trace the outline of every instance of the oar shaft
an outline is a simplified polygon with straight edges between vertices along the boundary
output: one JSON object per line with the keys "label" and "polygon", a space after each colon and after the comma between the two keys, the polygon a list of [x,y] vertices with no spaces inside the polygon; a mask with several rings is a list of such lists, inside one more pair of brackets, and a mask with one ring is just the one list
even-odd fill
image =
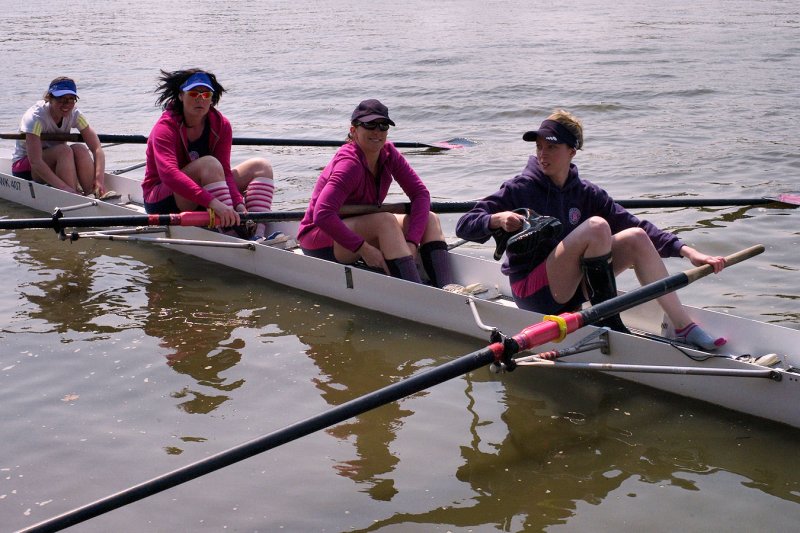
{"label": "oar shaft", "polygon": [[[762,205],[780,203],[791,205],[798,205],[786,199],[788,195],[783,195],[780,200],[769,198],[717,199],[694,199],[690,200],[682,199],[644,199],[620,200],[616,202],[627,208],[672,208],[694,206],[737,206]],[[388,212],[400,214],[406,214],[410,212],[411,203],[388,203],[380,206],[366,205],[352,205],[344,206],[340,211],[340,216],[354,216],[380,212]],[[466,213],[475,207],[477,200],[468,201],[431,202],[430,211],[440,214]],[[254,214],[252,220],[301,220],[306,212],[298,210],[258,214]]]}
{"label": "oar shaft", "polygon": [[53,229],[57,231],[68,228],[131,226],[205,226],[209,224],[209,212],[202,211],[171,214],[130,215],[112,216],[70,217],[59,217],[0,220],[0,230],[29,229]]}
{"label": "oar shaft", "polygon": [[738,377],[751,377],[775,379],[776,375],[780,377],[776,371],[769,368],[757,369],[726,368],[714,367],[696,367],[630,364],[567,362],[545,360],[520,362],[520,365],[561,369],[583,370],[607,372],[617,372],[689,375]]}
{"label": "oar shaft", "polygon": [[[627,209],[648,208],[712,207],[739,206],[748,206],[777,204],[796,205],[800,204],[800,195],[782,194],[774,198],[763,197],[757,198],[690,198],[636,199],[625,199],[617,200],[616,203]],[[455,202],[431,202],[431,210],[438,213],[466,213],[475,207],[477,200]]]}
{"label": "oar shaft", "polygon": [[[254,146],[295,146],[318,147],[340,147],[347,141],[333,140],[294,139],[242,137],[235,137],[231,140],[233,145]],[[129,135],[123,134],[97,134],[101,143],[126,144],[147,144],[147,136],[133,134]],[[81,134],[67,133],[44,133],[40,135],[42,140],[66,142],[83,142],[84,140]],[[432,144],[415,142],[391,141],[397,148],[433,148],[443,150],[451,149],[446,144]],[[25,135],[21,133],[1,133],[0,138],[15,140],[24,139]]]}

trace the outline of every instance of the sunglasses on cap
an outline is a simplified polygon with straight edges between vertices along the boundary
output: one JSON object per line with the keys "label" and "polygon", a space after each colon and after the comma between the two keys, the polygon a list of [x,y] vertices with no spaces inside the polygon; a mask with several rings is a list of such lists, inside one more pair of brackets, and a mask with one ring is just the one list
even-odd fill
{"label": "sunglasses on cap", "polygon": [[377,129],[380,131],[388,131],[390,127],[390,124],[383,122],[358,122],[355,126],[360,126],[368,130],[373,130]]}
{"label": "sunglasses on cap", "polygon": [[200,99],[205,100],[211,99],[213,95],[213,91],[205,91],[203,92],[194,90],[186,91],[186,95],[190,98]]}

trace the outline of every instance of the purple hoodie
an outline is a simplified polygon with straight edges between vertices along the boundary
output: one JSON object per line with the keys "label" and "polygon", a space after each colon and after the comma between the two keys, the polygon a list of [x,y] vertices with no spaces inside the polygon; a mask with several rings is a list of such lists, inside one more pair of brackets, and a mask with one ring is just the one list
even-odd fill
{"label": "purple hoodie", "polygon": [[[171,107],[165,110],[153,128],[148,138],[146,152],[146,168],[142,187],[145,201],[154,203],[163,199],[165,195],[161,194],[157,199],[154,195],[162,188],[157,186],[161,184],[177,194],[205,208],[215,198],[187,175],[180,170],[190,162],[186,127],[181,114],[175,113]],[[209,147],[212,156],[216,158],[222,166],[234,206],[243,203],[243,198],[238,189],[232,174],[230,159],[232,140],[232,130],[230,122],[214,107],[209,110],[208,119],[210,124]]]}
{"label": "purple hoodie", "polygon": [[394,179],[410,199],[411,207],[406,235],[407,240],[419,245],[427,224],[430,207],[430,193],[400,152],[388,141],[379,154],[378,166],[380,175],[379,184],[369,170],[365,155],[356,143],[348,143],[340,148],[322,172],[313,190],[310,202],[298,231],[298,242],[307,249],[320,249],[320,239],[312,237],[312,232],[316,227],[327,235],[325,246],[332,246],[334,241],[353,252],[359,249],[365,239],[349,229],[342,221],[338,213],[342,205],[364,205],[381,206]]}
{"label": "purple hoodie", "polygon": [[640,227],[647,233],[661,257],[680,257],[679,252],[683,244],[676,235],[661,230],[647,220],[639,220],[614,201],[602,188],[579,178],[577,166],[571,164],[568,178],[560,190],[542,171],[536,157],[531,156],[521,174],[505,182],[498,191],[481,201],[469,212],[462,216],[457,224],[456,233],[459,238],[484,243],[492,236],[489,227],[491,214],[521,208],[531,208],[539,214],[555,217],[560,220],[564,231],[559,238],[545,241],[532,259],[508,252],[501,269],[513,282],[523,278],[548,256],[555,246],[580,224],[592,216],[599,216],[607,221],[613,234],[630,227]]}

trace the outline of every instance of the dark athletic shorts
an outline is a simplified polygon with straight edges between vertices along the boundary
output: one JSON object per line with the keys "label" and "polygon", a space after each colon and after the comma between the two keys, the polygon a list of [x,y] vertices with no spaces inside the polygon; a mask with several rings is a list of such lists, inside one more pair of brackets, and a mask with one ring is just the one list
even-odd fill
{"label": "dark athletic shorts", "polygon": [[317,258],[334,262],[338,262],[335,257],[332,246],[327,247],[316,249],[308,249],[301,247],[302,252],[303,251],[304,255]]}
{"label": "dark athletic shorts", "polygon": [[577,311],[585,300],[580,286],[573,296],[565,303],[557,303],[551,294],[544,261],[526,275],[519,279],[511,281],[512,294],[516,304],[519,308],[546,314],[559,314],[565,312]]}
{"label": "dark athletic shorts", "polygon": [[179,213],[180,210],[175,201],[174,195],[170,195],[159,201],[152,203],[145,201],[144,203],[145,209],[148,214],[166,214]]}

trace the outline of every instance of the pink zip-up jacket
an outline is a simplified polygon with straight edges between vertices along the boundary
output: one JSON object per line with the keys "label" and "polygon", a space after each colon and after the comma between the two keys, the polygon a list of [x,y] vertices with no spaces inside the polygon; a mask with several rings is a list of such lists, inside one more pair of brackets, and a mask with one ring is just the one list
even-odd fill
{"label": "pink zip-up jacket", "polygon": [[[427,224],[430,208],[430,194],[424,184],[399,151],[388,141],[381,151],[378,162],[379,174],[379,183],[369,170],[365,154],[356,143],[348,143],[341,147],[322,172],[314,188],[310,202],[298,231],[298,242],[307,249],[317,249],[327,246],[332,246],[334,241],[351,251],[356,252],[364,242],[363,238],[349,229],[342,221],[338,213],[342,205],[367,205],[380,206],[386,197],[393,180],[397,182],[408,197],[411,204],[406,240],[419,245]],[[320,229],[329,239],[320,239],[315,229]]]}
{"label": "pink zip-up jacket", "polygon": [[[145,201],[155,203],[168,195],[164,193],[164,186],[173,193],[181,196],[206,208],[214,197],[180,170],[190,162],[187,133],[182,114],[176,113],[168,106],[153,128],[148,138],[146,152],[146,168],[142,187]],[[232,174],[230,162],[232,139],[232,128],[230,122],[218,111],[212,107],[209,112],[208,117],[210,127],[209,148],[211,153],[222,165],[227,183],[235,206],[243,202],[243,198],[237,187]]]}

